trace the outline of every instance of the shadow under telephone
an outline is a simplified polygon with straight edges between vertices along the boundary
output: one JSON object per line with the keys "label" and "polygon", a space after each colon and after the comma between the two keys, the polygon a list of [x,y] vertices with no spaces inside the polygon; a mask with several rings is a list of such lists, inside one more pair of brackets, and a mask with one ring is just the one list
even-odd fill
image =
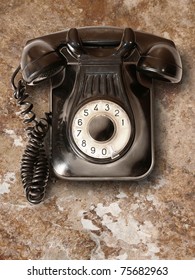
{"label": "shadow under telephone", "polygon": [[[12,75],[12,83],[14,90],[14,95],[20,105],[25,105],[22,113],[25,117],[24,122],[31,124],[27,128],[29,139],[26,149],[22,158],[21,169],[21,177],[28,201],[36,204],[43,200],[49,175],[49,165],[44,147],[44,138],[51,124],[51,144],[52,150],[51,165],[56,175],[61,178],[75,180],[136,180],[143,179],[151,172],[154,162],[152,91],[152,80],[157,79],[173,83],[180,82],[182,74],[182,67],[180,57],[172,41],[142,32],[134,31],[130,28],[102,27],[86,27],[77,29],[74,28],[45,36],[28,41],[23,51],[20,65]],[[51,79],[51,113],[45,113],[45,117],[38,120],[32,110],[33,105],[27,101],[26,86],[35,85],[46,79]],[[22,79],[16,84],[15,79],[20,69],[22,73]]]}

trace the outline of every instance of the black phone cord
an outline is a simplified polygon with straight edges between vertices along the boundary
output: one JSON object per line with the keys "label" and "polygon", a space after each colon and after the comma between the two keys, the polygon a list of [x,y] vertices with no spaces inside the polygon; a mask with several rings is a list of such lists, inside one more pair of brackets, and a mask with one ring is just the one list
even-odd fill
{"label": "black phone cord", "polygon": [[26,100],[29,96],[26,91],[26,82],[21,78],[16,86],[15,81],[16,76],[20,70],[20,65],[15,71],[12,76],[11,81],[14,91],[14,96],[18,104],[24,108],[21,112],[21,114],[24,118],[24,123],[31,124],[26,128],[29,139],[25,150],[22,157],[21,164],[21,177],[27,200],[33,204],[37,204],[43,201],[49,176],[49,164],[44,145],[44,139],[48,131],[49,127],[51,123],[51,113],[45,113],[45,118],[42,118],[38,121],[35,114],[32,110],[33,106],[34,105]]}

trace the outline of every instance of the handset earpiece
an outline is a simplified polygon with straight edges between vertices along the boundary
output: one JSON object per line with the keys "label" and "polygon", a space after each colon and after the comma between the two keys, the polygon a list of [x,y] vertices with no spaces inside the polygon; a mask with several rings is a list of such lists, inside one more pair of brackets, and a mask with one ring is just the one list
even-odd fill
{"label": "handset earpiece", "polygon": [[138,71],[152,78],[164,81],[175,83],[179,82],[181,79],[182,73],[182,69],[181,60],[179,55],[175,47],[164,43],[158,43],[151,47],[147,53],[141,56],[138,62],[137,67],[137,71]]}
{"label": "handset earpiece", "polygon": [[66,64],[66,62],[65,58],[61,57],[57,50],[56,50],[48,43],[41,39],[38,39],[34,41],[31,41],[25,46],[22,54],[21,63],[21,67],[23,78],[28,84],[33,85],[38,83],[55,75],[63,69]]}

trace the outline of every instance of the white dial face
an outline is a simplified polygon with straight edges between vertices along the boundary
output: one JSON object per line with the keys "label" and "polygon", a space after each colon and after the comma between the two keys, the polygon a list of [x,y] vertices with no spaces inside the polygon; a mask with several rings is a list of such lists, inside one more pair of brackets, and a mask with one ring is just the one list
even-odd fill
{"label": "white dial face", "polygon": [[80,108],[76,113],[73,119],[72,126],[72,135],[75,143],[78,148],[85,154],[95,159],[112,159],[117,158],[124,149],[128,143],[131,135],[131,124],[129,118],[127,114],[123,108],[117,104],[108,100],[94,100],[96,101],[91,101]]}

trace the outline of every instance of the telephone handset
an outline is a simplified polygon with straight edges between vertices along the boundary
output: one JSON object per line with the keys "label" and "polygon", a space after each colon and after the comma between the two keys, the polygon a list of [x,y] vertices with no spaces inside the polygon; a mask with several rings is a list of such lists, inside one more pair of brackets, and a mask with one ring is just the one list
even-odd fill
{"label": "telephone handset", "polygon": [[[181,81],[182,69],[180,57],[172,41],[149,34],[135,31],[130,28],[102,27],[87,27],[83,28],[74,28],[45,36],[28,41],[23,51],[20,65],[12,75],[12,84],[15,90],[14,95],[20,105],[25,107],[22,114],[26,116],[24,122],[32,124],[28,127],[29,142],[22,158],[21,175],[27,198],[31,203],[40,203],[44,197],[49,174],[49,166],[44,148],[44,138],[51,123],[51,143],[52,149],[51,164],[55,174],[61,178],[75,180],[137,180],[146,177],[152,169],[154,161],[152,93],[152,80],[156,79],[174,83]],[[51,79],[51,113],[46,113],[44,118],[38,120],[32,110],[33,105],[26,101],[26,86],[37,84],[46,79]],[[16,76],[21,69],[22,77],[16,86],[15,81]]]}

